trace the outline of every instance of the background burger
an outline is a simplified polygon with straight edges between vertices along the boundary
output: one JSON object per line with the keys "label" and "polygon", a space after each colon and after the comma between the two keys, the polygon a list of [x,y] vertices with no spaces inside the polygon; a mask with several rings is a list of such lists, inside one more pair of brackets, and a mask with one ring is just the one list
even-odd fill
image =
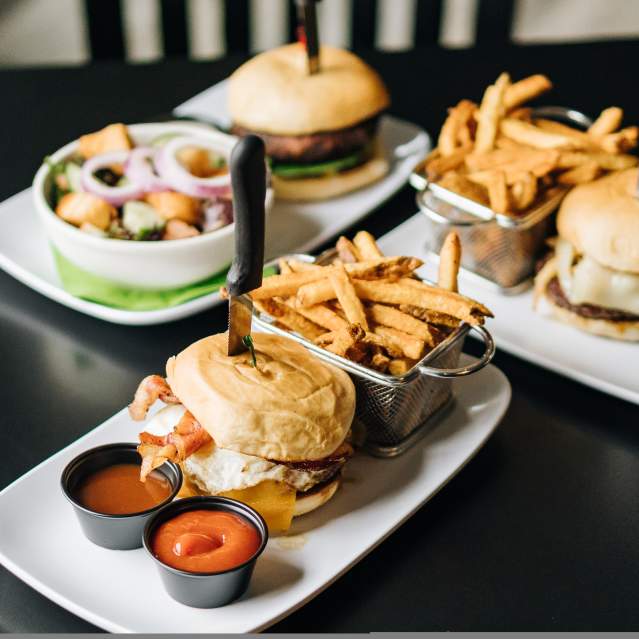
{"label": "background burger", "polygon": [[287,531],[293,516],[307,513],[326,503],[339,487],[341,469],[352,454],[352,447],[346,442],[355,410],[355,390],[351,379],[345,372],[323,363],[295,342],[277,336],[258,334],[253,336],[256,360],[254,367],[250,352],[231,357],[226,354],[227,334],[218,334],[198,341],[166,362],[166,379],[156,374],[143,379],[128,410],[134,420],[144,419],[149,408],[157,398],[169,404],[146,423],[144,432],[140,433],[143,477],[168,459],[181,463],[185,480],[180,497],[196,494],[230,496],[253,506],[264,516],[272,533]]}
{"label": "background burger", "polygon": [[296,43],[277,48],[257,55],[233,73],[229,81],[229,108],[233,123],[232,132],[241,136],[251,133],[260,136],[265,142],[266,154],[271,160],[272,182],[277,196],[284,199],[307,200],[326,199],[357,189],[377,180],[387,173],[388,165],[377,140],[379,115],[389,106],[389,95],[379,75],[355,55],[345,50],[324,46],[320,50],[320,72],[308,75],[306,53],[303,45]]}
{"label": "background burger", "polygon": [[634,168],[609,175],[594,182],[578,186],[567,195],[562,204],[557,219],[558,235],[553,254],[536,276],[535,285],[536,298],[546,300],[553,315],[560,320],[594,334],[625,340],[639,341],[639,201],[636,196],[637,190],[638,170]]}

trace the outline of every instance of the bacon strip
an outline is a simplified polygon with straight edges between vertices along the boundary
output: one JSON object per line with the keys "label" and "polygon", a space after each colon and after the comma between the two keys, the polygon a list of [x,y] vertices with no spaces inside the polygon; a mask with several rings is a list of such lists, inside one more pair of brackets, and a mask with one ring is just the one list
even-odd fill
{"label": "bacon strip", "polygon": [[144,420],[151,405],[158,399],[168,404],[177,404],[181,402],[173,393],[165,379],[159,375],[149,375],[143,379],[139,385],[132,402],[128,407],[131,418],[136,421],[140,421]]}
{"label": "bacon strip", "polygon": [[212,441],[211,437],[190,412],[186,411],[172,432],[164,436],[155,435],[145,432],[139,434],[140,443],[138,451],[142,458],[140,479],[144,482],[148,474],[168,460],[178,463],[183,461],[200,448]]}

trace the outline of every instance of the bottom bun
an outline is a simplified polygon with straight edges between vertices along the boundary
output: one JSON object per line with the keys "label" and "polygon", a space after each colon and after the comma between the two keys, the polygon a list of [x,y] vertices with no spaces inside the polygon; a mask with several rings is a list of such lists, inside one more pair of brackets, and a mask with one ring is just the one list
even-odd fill
{"label": "bottom bun", "polygon": [[639,341],[639,321],[612,321],[608,320],[587,318],[557,305],[553,301],[547,294],[543,296],[550,309],[552,316],[562,322],[573,326],[581,330],[597,335],[619,340],[632,341]]}
{"label": "bottom bun", "polygon": [[390,166],[378,145],[376,151],[372,158],[363,164],[348,170],[337,173],[319,177],[294,179],[285,179],[275,175],[271,175],[271,181],[276,197],[286,200],[307,201],[323,200],[335,197],[361,188],[379,180],[388,173]]}
{"label": "bottom bun", "polygon": [[338,476],[330,480],[318,485],[306,493],[297,493],[293,515],[294,517],[306,514],[320,507],[329,501],[334,495],[339,487],[342,479]]}

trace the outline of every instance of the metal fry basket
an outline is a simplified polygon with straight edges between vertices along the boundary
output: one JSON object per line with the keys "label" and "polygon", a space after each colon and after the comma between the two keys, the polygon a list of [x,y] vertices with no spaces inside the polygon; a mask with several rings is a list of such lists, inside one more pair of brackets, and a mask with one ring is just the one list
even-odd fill
{"label": "metal fry basket", "polygon": [[[529,287],[537,256],[553,226],[552,213],[557,209],[568,189],[563,189],[550,199],[520,218],[497,213],[489,208],[431,182],[424,176],[422,161],[414,170],[410,178],[411,185],[418,190],[416,201],[427,222],[427,248],[431,256],[437,256],[444,240],[450,230],[455,230],[459,234],[462,245],[462,269],[505,294],[516,294]],[[541,107],[534,110],[533,116],[558,120],[583,128],[587,127],[593,122],[589,117],[577,111],[562,107]]]}
{"label": "metal fry basket", "polygon": [[[265,331],[284,336],[298,342],[321,359],[348,372],[355,384],[357,397],[355,421],[365,432],[364,447],[375,456],[392,457],[401,454],[436,425],[438,416],[452,403],[452,379],[476,373],[490,362],[495,352],[495,344],[489,332],[482,326],[461,325],[403,375],[397,376],[379,372],[326,351],[298,334],[281,329],[273,324],[274,318],[254,310],[254,322]],[[465,338],[469,331],[475,331],[484,342],[484,352],[480,359],[466,366],[458,365]],[[297,259],[310,262],[321,262],[307,255],[290,255],[283,259]]]}

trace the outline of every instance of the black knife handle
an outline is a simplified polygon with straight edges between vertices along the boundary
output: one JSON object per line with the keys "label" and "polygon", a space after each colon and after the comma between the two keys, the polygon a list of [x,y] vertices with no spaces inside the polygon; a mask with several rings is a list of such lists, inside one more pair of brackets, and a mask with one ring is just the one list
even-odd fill
{"label": "black knife handle", "polygon": [[265,217],[265,200],[266,184],[264,142],[258,137],[251,134],[240,140],[232,150],[230,162],[235,230],[235,255],[227,277],[227,287],[230,294],[234,296],[241,295],[259,287],[262,282],[264,255]]}

